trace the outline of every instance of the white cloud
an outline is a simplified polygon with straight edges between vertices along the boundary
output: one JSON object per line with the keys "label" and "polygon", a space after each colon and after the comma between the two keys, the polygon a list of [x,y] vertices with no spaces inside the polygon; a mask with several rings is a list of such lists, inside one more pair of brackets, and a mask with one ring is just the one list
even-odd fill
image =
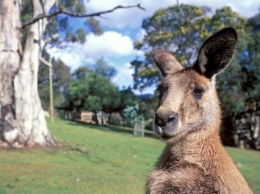
{"label": "white cloud", "polygon": [[55,48],[55,47],[48,49],[48,52],[53,58],[62,60],[63,62],[73,69],[75,69],[79,67],[82,63],[83,59],[84,61],[84,57],[80,52],[76,52],[80,49],[74,49],[76,48],[75,44],[74,46],[67,47],[64,49]]}
{"label": "white cloud", "polygon": [[[144,11],[138,8],[122,9],[115,10],[114,12],[102,16],[107,19],[99,19],[102,25],[103,25],[119,29],[126,28],[124,27],[136,28],[140,27],[144,18],[149,17],[157,10],[160,8],[165,8],[172,5],[176,3],[176,1],[163,0],[159,1],[143,0],[123,0],[123,4],[121,0],[106,0],[108,1],[100,0],[93,0],[86,3],[86,8],[89,13],[106,10],[110,9],[118,5],[132,5],[140,3],[146,10]],[[223,0],[214,1],[202,0],[198,1],[188,0],[179,0],[179,3],[192,4],[198,6],[206,6],[210,7],[213,11],[224,6],[230,5],[234,11],[236,11],[241,15],[246,17],[250,17],[257,13],[260,5],[259,0],[248,0],[244,1],[230,0],[229,1]]]}
{"label": "white cloud", "polygon": [[93,34],[91,34],[87,36],[87,40],[83,47],[84,47],[84,51],[88,57],[89,56],[94,57],[102,55],[103,57],[112,56],[124,56],[134,54],[133,42],[132,41],[129,36],[125,36],[117,32],[113,31],[106,31],[100,36],[96,36]]}
{"label": "white cloud", "polygon": [[112,80],[112,81],[115,85],[120,86],[121,89],[122,86],[126,86],[126,87],[130,85],[131,86],[133,86],[132,75],[134,72],[134,70],[129,67],[131,67],[130,63],[125,63],[127,64],[122,65],[117,68],[117,74]]}
{"label": "white cloud", "polygon": [[164,7],[166,7],[172,4],[172,2],[163,0],[158,3],[154,3],[149,0],[126,0],[122,2],[121,0],[109,0],[105,1],[101,0],[97,0],[93,1],[90,1],[85,4],[86,6],[87,12],[90,13],[99,11],[106,10],[116,7],[118,5],[126,6],[129,5],[135,5],[139,3],[142,4],[140,5],[146,9],[142,10],[138,8],[120,9],[116,10],[112,13],[107,14],[102,16],[106,18],[107,19],[100,19],[100,20],[103,26],[104,25],[112,27],[119,29],[127,27],[133,28],[140,27],[142,22],[143,18],[150,16],[159,8]]}
{"label": "white cloud", "polygon": [[142,55],[143,53],[139,51],[134,50],[133,42],[130,38],[119,33],[114,31],[106,31],[100,36],[96,36],[93,34],[87,35],[87,41],[83,44],[76,43],[64,45],[65,47],[61,49],[55,48],[48,49],[48,51],[53,58],[59,58],[65,63],[74,69],[75,69],[81,65],[86,64],[94,64],[95,60],[101,57],[114,57],[118,58],[126,56],[135,55]]}

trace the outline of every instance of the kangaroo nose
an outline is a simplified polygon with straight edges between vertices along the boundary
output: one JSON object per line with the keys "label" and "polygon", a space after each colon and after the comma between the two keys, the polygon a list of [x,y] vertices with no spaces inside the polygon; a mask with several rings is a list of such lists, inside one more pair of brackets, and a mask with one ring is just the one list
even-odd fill
{"label": "kangaroo nose", "polygon": [[172,124],[176,124],[178,121],[178,114],[172,111],[164,113],[163,113],[159,111],[158,110],[155,114],[155,124],[157,124],[157,125],[162,127],[165,126],[170,123]]}
{"label": "kangaroo nose", "polygon": [[168,124],[170,122],[177,121],[178,117],[179,116],[175,113],[173,111],[171,115],[170,113],[168,120]]}

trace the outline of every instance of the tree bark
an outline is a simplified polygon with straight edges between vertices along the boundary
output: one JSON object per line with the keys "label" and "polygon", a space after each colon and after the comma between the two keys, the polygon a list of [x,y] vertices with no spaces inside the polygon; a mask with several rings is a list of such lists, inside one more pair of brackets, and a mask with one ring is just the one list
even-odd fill
{"label": "tree bark", "polygon": [[21,25],[20,20],[20,13],[19,6],[18,2],[14,1],[6,0],[2,0],[0,3],[0,146],[7,146],[14,143],[17,139],[18,131],[15,118],[14,93],[14,86],[13,82],[16,72],[18,71],[20,60],[19,50],[20,46],[20,32],[19,30]]}
{"label": "tree bark", "polygon": [[[37,86],[39,60],[42,38],[44,32],[47,24],[47,19],[43,19],[29,26],[22,59],[20,57],[21,53],[19,53],[20,44],[20,29],[21,29],[19,4],[17,0],[4,0],[0,2],[1,9],[1,20],[0,36],[1,40],[0,61],[0,76],[1,81],[0,86],[0,106],[1,110],[0,121],[0,128],[1,134],[0,139],[1,145],[14,147],[39,145],[42,146],[55,146],[56,144],[47,127],[43,113],[38,92],[38,84]],[[33,0],[34,13],[33,14],[34,17],[44,13],[48,13],[55,2],[55,0],[48,0],[42,1],[42,5],[39,0]]]}

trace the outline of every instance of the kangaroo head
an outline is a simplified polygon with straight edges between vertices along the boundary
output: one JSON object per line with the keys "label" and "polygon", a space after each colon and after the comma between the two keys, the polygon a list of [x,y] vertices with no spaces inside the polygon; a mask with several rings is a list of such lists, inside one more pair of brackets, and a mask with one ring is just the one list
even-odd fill
{"label": "kangaroo head", "polygon": [[[159,98],[159,103],[158,108],[155,114],[154,129],[159,136],[163,139],[171,140],[178,137],[182,137],[189,133],[191,133],[202,130],[214,130],[218,129],[220,121],[220,113],[221,113],[215,87],[215,75],[228,66],[233,56],[236,47],[237,39],[237,32],[232,28],[225,28],[212,36],[204,42],[200,49],[197,60],[193,66],[188,68],[183,68],[171,54],[165,51],[159,50],[154,52],[154,60],[163,75],[163,80],[158,84]],[[206,127],[212,125],[216,127]],[[209,134],[213,131],[207,133]]]}

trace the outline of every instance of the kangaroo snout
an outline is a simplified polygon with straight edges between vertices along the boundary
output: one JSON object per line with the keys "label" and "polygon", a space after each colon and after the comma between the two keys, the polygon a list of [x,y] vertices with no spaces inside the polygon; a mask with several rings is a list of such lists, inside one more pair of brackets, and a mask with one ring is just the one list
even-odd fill
{"label": "kangaroo snout", "polygon": [[162,107],[158,109],[155,114],[154,125],[154,129],[157,134],[161,136],[162,139],[168,139],[174,136],[177,127],[178,121],[178,114],[175,112],[171,110],[168,110]]}
{"label": "kangaroo snout", "polygon": [[161,127],[167,126],[169,124],[177,124],[178,120],[178,115],[177,113],[173,111],[163,112],[163,113],[159,111],[158,110],[155,114],[155,124]]}

